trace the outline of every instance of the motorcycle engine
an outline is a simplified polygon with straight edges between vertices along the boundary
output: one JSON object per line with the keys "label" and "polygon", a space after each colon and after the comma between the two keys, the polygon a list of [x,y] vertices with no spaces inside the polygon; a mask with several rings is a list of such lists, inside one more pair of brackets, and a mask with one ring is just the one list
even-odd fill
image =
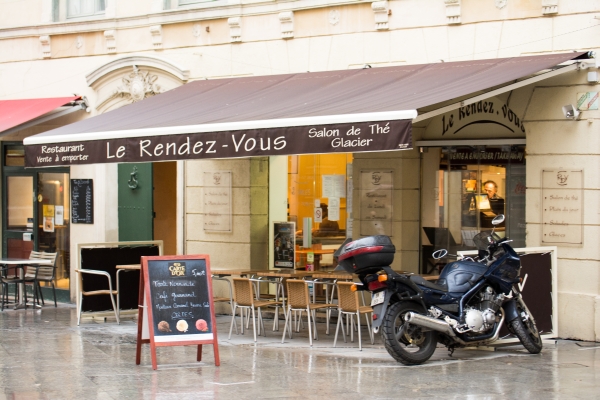
{"label": "motorcycle engine", "polygon": [[465,322],[469,330],[478,333],[487,331],[493,327],[497,320],[496,313],[501,306],[504,296],[501,294],[497,296],[495,292],[489,285],[476,296],[476,301],[472,303],[470,307],[466,309],[465,318]]}

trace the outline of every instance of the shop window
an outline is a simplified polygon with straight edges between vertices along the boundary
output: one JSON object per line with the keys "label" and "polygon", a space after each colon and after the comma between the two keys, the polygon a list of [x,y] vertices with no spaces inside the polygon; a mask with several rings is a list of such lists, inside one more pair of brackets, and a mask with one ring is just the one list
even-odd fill
{"label": "shop window", "polygon": [[[335,245],[339,246],[346,238],[351,212],[348,208],[350,203],[347,199],[352,193],[348,193],[348,171],[351,171],[352,154],[341,153],[341,154],[306,155],[288,156],[288,220],[296,223],[296,243],[302,245],[303,235],[303,223],[305,218],[310,218],[312,244],[331,246]],[[316,209],[320,209],[322,216],[321,222],[316,222],[315,217]]]}
{"label": "shop window", "polygon": [[193,4],[200,3],[204,3],[213,1],[217,1],[215,0],[179,0],[179,5],[181,6]]}
{"label": "shop window", "polygon": [[67,18],[75,18],[80,17],[91,16],[105,13],[106,5],[105,0],[67,0]]}
{"label": "shop window", "polygon": [[431,258],[431,252],[444,247],[453,255],[459,250],[473,249],[472,236],[483,230],[493,229],[492,220],[498,214],[506,215],[506,221],[495,229],[498,234],[510,237],[514,242],[514,247],[525,247],[525,146],[457,146],[442,148],[430,148],[422,153],[423,173],[422,192],[422,272],[434,272],[435,263]]}

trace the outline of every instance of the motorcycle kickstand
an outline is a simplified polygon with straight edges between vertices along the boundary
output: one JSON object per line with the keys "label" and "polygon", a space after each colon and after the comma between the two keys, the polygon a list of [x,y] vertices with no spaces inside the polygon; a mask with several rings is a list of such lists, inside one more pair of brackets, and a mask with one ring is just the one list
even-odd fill
{"label": "motorcycle kickstand", "polygon": [[455,347],[454,346],[450,346],[449,348],[448,346],[448,356],[451,357],[452,357],[455,350]]}

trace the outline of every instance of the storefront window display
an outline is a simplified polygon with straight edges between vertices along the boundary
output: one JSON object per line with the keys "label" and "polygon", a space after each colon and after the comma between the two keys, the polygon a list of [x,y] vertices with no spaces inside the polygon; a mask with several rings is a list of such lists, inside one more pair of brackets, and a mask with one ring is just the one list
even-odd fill
{"label": "storefront window display", "polygon": [[312,243],[328,246],[339,245],[345,240],[348,227],[348,219],[350,214],[347,187],[349,177],[347,171],[351,171],[352,154],[344,153],[340,154],[302,155],[288,157],[288,221],[296,222],[296,243],[301,245],[305,218],[310,218]]}
{"label": "storefront window display", "polygon": [[423,171],[422,194],[422,270],[426,273],[435,272],[435,261],[431,259],[431,252],[444,247],[453,255],[459,250],[473,249],[472,237],[480,231],[492,229],[491,221],[497,214],[506,214],[506,221],[497,227],[498,234],[509,236],[514,242],[514,247],[525,247],[525,146],[456,146],[443,148],[437,147],[429,148],[422,152]]}

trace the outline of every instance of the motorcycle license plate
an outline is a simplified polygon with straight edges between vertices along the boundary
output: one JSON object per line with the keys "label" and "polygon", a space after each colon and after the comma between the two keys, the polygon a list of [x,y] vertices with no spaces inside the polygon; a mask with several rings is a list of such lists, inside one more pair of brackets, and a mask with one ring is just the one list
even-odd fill
{"label": "motorcycle license plate", "polygon": [[379,291],[381,292],[374,293],[372,297],[371,304],[371,306],[374,306],[380,304],[384,302],[385,295],[385,291]]}

